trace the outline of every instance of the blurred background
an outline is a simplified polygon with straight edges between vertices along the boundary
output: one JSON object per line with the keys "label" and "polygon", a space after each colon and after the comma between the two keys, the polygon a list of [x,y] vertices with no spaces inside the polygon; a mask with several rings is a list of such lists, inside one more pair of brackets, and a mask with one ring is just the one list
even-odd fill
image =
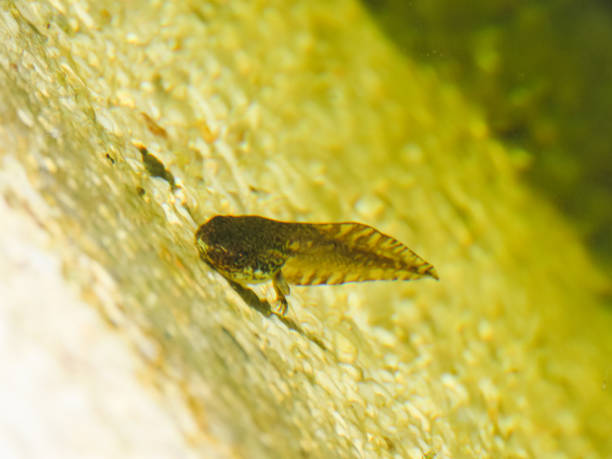
{"label": "blurred background", "polygon": [[448,0],[417,2],[398,0],[363,0],[380,27],[405,54],[426,64],[447,81],[454,81],[468,97],[481,105],[494,136],[505,143],[524,179],[550,201],[570,219],[596,259],[610,275],[612,271],[612,146],[610,131],[612,108],[612,5],[605,1],[577,2],[566,0],[551,0],[540,2],[475,0],[468,5]]}

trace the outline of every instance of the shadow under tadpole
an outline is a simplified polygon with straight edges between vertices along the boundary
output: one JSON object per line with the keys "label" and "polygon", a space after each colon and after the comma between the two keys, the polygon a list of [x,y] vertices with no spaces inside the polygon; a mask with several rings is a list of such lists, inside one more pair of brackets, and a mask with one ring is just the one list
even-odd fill
{"label": "shadow under tadpole", "polygon": [[286,326],[290,329],[295,331],[312,342],[324,351],[328,351],[328,349],[320,339],[306,332],[292,319],[274,312],[269,302],[265,300],[261,300],[252,290],[230,279],[225,278],[228,283],[232,288],[242,299],[247,305],[266,317],[274,315]]}

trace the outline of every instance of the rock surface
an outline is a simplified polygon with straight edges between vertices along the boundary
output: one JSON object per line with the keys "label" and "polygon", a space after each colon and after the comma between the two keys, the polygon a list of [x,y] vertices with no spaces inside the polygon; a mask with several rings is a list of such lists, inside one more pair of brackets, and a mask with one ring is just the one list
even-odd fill
{"label": "rock surface", "polygon": [[[24,2],[3,1],[0,11],[0,150],[2,211],[10,223],[2,228],[3,269],[2,297],[3,357],[0,371],[14,394],[11,411],[0,414],[0,447],[19,456],[35,456],[42,450],[61,457],[81,455],[85,444],[94,456],[134,455],[226,457],[593,457],[611,455],[612,396],[609,387],[612,320],[597,300],[606,285],[565,222],[518,182],[504,146],[491,137],[479,111],[456,88],[398,54],[355,1],[274,3],[249,1],[103,3],[57,0]],[[286,321],[251,308],[218,276],[198,260],[193,239],[195,228],[211,215],[248,213],[295,221],[359,220],[397,237],[436,266],[441,282],[383,283],[293,289]],[[87,442],[77,443],[58,422],[58,410],[73,413]],[[272,298],[270,287],[261,286],[256,293]],[[31,365],[19,356],[37,355]]]}

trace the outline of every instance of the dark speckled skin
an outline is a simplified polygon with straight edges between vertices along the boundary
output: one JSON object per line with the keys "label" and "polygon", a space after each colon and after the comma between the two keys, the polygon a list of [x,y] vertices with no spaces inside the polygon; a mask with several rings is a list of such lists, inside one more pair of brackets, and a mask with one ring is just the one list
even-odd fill
{"label": "dark speckled skin", "polygon": [[203,259],[218,271],[236,281],[250,283],[270,280],[273,276],[284,264],[288,255],[288,243],[295,232],[295,224],[280,222],[256,216],[215,216],[199,228],[196,234],[196,241]]}

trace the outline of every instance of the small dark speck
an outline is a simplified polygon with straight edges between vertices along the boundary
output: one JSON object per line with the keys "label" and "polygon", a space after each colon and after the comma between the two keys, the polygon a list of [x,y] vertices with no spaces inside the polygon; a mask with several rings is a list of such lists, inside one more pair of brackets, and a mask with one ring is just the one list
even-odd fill
{"label": "small dark speck", "polygon": [[141,154],[144,165],[147,170],[152,177],[158,177],[163,179],[167,181],[173,190],[177,189],[176,188],[175,181],[173,175],[168,171],[163,163],[156,157],[148,152],[147,148],[141,145],[137,147]]}
{"label": "small dark speck", "polygon": [[261,195],[264,194],[268,194],[268,192],[260,188],[257,188],[253,186],[249,185],[249,191],[255,194]]}
{"label": "small dark speck", "polygon": [[110,161],[113,166],[116,162],[116,161],[111,155],[107,153],[105,156],[106,159]]}
{"label": "small dark speck", "polygon": [[139,186],[139,187],[136,188],[137,194],[141,197],[145,195],[146,193],[145,189]]}
{"label": "small dark speck", "polygon": [[382,437],[385,442],[386,446],[389,451],[393,451],[395,448],[394,442],[387,436],[384,436]]}
{"label": "small dark speck", "polygon": [[145,113],[141,111],[141,114],[146,123],[147,127],[151,133],[152,133],[163,138],[167,138],[169,136],[168,135],[164,128],[160,126],[149,116]]}

